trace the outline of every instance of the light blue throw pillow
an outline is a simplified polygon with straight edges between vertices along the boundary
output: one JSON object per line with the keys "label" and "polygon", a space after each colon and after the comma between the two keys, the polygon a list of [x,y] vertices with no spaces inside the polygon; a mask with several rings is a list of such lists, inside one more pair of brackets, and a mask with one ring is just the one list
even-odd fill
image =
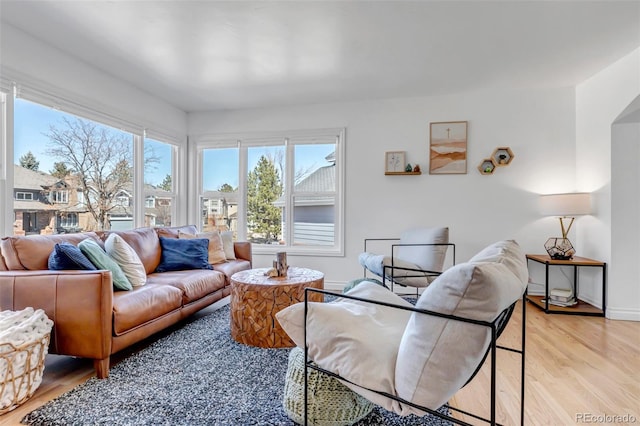
{"label": "light blue throw pillow", "polygon": [[115,289],[122,290],[132,290],[132,286],[126,277],[120,266],[105,252],[95,240],[89,238],[80,242],[78,246],[83,254],[92,262],[97,269],[106,270],[110,270],[112,273],[112,280]]}

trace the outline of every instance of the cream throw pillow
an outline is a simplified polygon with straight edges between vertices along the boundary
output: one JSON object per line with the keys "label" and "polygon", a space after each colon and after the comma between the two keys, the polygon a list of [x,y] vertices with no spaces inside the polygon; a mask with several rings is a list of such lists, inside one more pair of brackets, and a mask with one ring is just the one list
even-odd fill
{"label": "cream throw pillow", "polygon": [[180,231],[178,233],[179,239],[195,239],[197,238],[209,240],[208,251],[208,263],[213,265],[225,262],[227,259],[223,247],[223,243],[219,232],[215,231],[195,234],[191,234]]}
{"label": "cream throw pillow", "polygon": [[[411,315],[410,311],[382,306],[364,302],[340,298],[333,302],[327,303],[309,303],[307,318],[307,343],[309,347],[308,353],[311,359],[320,366],[362,386],[395,395],[394,382],[394,373],[398,348],[405,327]],[[297,303],[276,313],[276,317],[284,330],[299,347],[304,348],[304,303]],[[412,307],[410,303],[381,286],[371,282],[364,281],[345,294],[407,307]],[[386,410],[399,411],[398,403],[394,401],[346,382],[342,383],[374,403],[383,406]]]}
{"label": "cream throw pillow", "polygon": [[[491,333],[488,327],[423,314],[413,313],[408,323],[400,344],[395,372],[395,388],[399,397],[435,410],[446,402],[466,383],[481,361],[490,343]],[[492,262],[470,262],[457,265],[447,270],[426,288],[416,304],[417,308],[478,320],[492,322],[504,310],[521,297],[527,284],[526,278],[521,274],[515,275],[507,264],[520,262],[524,255],[517,244],[500,242],[487,248],[479,258],[491,258]],[[420,411],[404,405],[401,415],[412,413],[422,415]]]}
{"label": "cream throw pillow", "polygon": [[224,231],[220,233],[222,241],[224,253],[227,260],[235,260],[236,258],[234,248],[233,235],[233,231]]}
{"label": "cream throw pillow", "polygon": [[139,257],[132,247],[121,237],[114,233],[110,233],[105,242],[105,250],[110,257],[118,264],[133,287],[138,287],[146,284],[147,278],[146,272],[143,264]]}

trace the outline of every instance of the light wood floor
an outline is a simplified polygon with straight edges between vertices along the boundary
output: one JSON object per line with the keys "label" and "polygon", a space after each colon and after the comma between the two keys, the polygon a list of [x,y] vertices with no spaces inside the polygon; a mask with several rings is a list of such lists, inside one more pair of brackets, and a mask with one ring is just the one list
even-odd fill
{"label": "light wood floor", "polygon": [[[640,425],[640,322],[612,321],[603,318],[561,315],[546,315],[529,303],[527,313],[525,425],[568,425],[585,423],[598,424],[629,424],[614,418],[600,419],[594,416],[633,416]],[[18,425],[22,417],[32,410],[83,382],[93,375],[92,363],[86,360],[48,355],[42,385],[30,400],[16,409],[0,417],[0,425]],[[519,424],[520,363],[518,355],[499,350],[498,363],[498,421],[507,425]],[[454,396],[451,405],[485,416],[489,416],[489,370],[487,364],[473,381]],[[499,343],[511,347],[518,347],[521,333],[521,307],[519,305]],[[138,345],[115,358],[114,363],[143,346]],[[464,419],[477,425],[473,419]],[[215,309],[218,305],[206,309]]]}

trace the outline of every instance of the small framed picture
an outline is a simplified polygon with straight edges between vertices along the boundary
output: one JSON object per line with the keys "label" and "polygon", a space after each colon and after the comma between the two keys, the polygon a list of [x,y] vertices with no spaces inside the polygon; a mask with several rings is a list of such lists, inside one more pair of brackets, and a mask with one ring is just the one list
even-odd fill
{"label": "small framed picture", "polygon": [[385,153],[385,173],[391,173],[404,172],[406,163],[405,162],[405,151],[392,151]]}

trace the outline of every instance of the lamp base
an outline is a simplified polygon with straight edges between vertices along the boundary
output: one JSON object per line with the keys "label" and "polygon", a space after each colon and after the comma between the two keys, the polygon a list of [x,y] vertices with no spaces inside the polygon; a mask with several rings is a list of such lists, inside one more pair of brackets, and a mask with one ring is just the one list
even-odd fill
{"label": "lamp base", "polygon": [[570,260],[575,254],[575,250],[569,240],[570,239],[557,237],[555,238],[549,238],[544,245],[545,248],[550,257],[555,260]]}

